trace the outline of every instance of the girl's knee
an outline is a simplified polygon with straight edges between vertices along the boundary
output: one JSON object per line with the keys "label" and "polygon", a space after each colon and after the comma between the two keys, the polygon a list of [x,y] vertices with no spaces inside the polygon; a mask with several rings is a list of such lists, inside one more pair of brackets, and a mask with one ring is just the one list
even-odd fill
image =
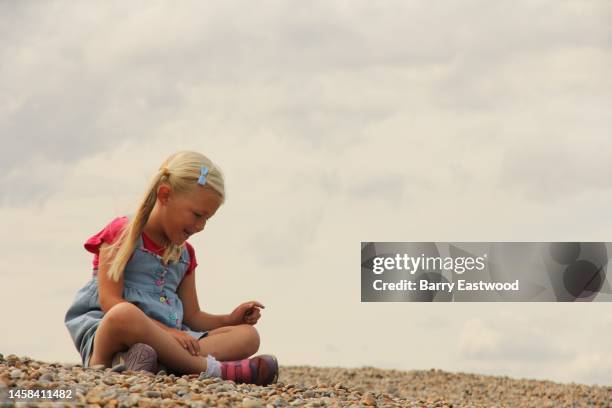
{"label": "girl's knee", "polygon": [[239,326],[244,333],[245,337],[248,347],[252,349],[252,354],[258,351],[260,344],[260,338],[258,332],[253,325],[245,324],[240,326]]}
{"label": "girl's knee", "polygon": [[124,330],[137,326],[139,321],[142,321],[146,316],[138,307],[128,302],[122,302],[113,306],[104,316],[104,320],[107,320],[107,324],[120,328]]}

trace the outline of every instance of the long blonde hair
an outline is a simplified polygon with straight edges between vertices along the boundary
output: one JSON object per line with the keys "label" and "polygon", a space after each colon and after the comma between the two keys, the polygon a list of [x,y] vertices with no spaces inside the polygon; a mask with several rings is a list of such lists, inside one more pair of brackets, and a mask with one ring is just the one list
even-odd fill
{"label": "long blonde hair", "polygon": [[[180,151],[167,158],[160,167],[158,172],[154,175],[138,208],[135,216],[130,219],[117,239],[109,248],[112,256],[107,276],[117,282],[123,273],[126,265],[135,249],[141,235],[157,200],[157,194],[158,188],[162,183],[170,186],[172,191],[178,193],[187,193],[193,190],[197,184],[202,165],[210,169],[206,177],[206,185],[218,193],[221,197],[221,204],[225,201],[224,179],[221,170],[207,157],[197,152],[189,151]],[[178,261],[185,244],[177,245],[170,243],[164,251],[163,260],[165,264]]]}

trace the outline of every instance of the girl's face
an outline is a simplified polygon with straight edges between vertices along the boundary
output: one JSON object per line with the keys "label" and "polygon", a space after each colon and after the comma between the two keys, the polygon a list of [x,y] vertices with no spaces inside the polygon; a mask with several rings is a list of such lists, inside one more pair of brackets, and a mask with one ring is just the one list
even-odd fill
{"label": "girl's face", "polygon": [[202,186],[196,186],[190,193],[179,194],[170,191],[169,187],[162,185],[158,191],[158,197],[160,205],[159,223],[166,240],[176,245],[180,245],[192,235],[203,230],[207,220],[213,216],[221,204],[221,196],[210,187]]}

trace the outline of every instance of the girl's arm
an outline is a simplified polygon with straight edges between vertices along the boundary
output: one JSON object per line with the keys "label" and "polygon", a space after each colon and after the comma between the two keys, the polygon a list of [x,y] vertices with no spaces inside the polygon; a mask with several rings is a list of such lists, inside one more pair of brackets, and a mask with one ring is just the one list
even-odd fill
{"label": "girl's arm", "polygon": [[177,291],[180,298],[183,304],[184,314],[183,322],[193,330],[200,331],[211,330],[225,326],[230,325],[230,320],[228,315],[213,315],[200,310],[195,284],[195,273],[192,272],[184,277]]}
{"label": "girl's arm", "polygon": [[100,246],[99,253],[98,286],[99,286],[99,300],[101,308],[104,313],[108,312],[113,306],[119,303],[127,302],[123,297],[124,278],[123,277],[123,273],[117,283],[106,275],[112,260],[110,256],[109,244],[104,243]]}

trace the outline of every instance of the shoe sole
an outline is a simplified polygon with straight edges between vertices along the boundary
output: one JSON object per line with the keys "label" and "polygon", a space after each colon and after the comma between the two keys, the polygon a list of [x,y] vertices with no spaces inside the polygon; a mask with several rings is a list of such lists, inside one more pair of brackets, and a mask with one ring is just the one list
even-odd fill
{"label": "shoe sole", "polygon": [[274,363],[275,371],[275,375],[271,383],[273,384],[277,382],[279,373],[278,362],[276,358],[277,357],[272,356]]}
{"label": "shoe sole", "polygon": [[277,383],[279,371],[278,368],[278,362],[275,356],[271,355],[262,355],[258,357],[260,357],[267,361],[271,361],[274,372],[274,376],[270,382],[264,385],[266,385]]}

